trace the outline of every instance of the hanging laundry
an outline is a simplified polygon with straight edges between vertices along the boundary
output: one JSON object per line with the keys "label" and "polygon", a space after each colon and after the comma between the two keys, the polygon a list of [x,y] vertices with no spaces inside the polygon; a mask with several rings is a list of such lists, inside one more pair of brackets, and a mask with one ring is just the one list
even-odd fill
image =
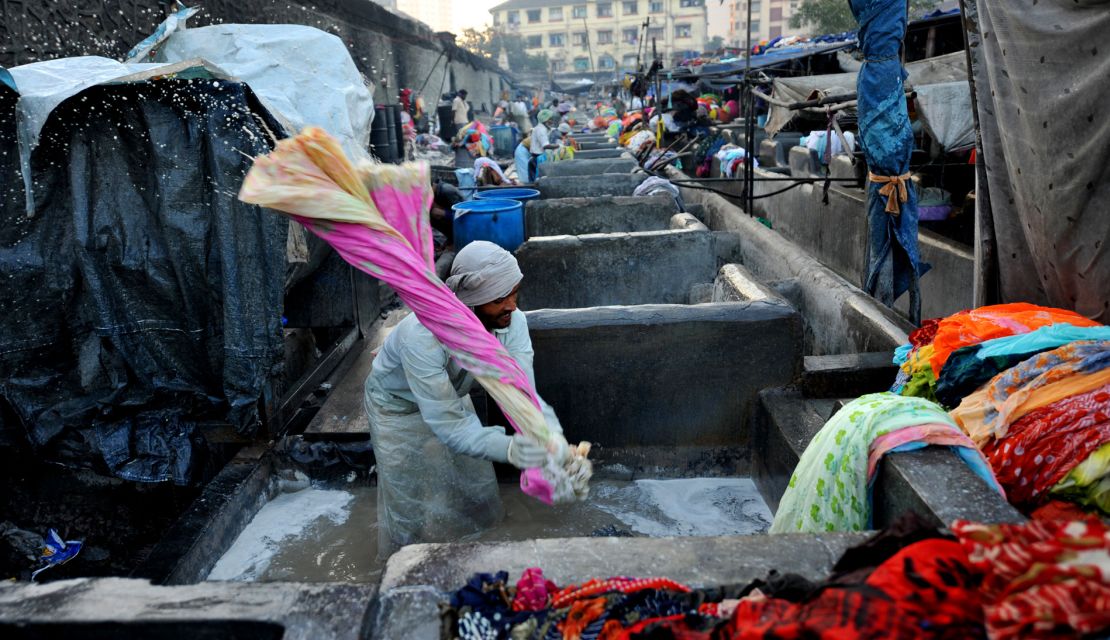
{"label": "hanging laundry", "polygon": [[1110,440],[1110,383],[1090,392],[1074,395],[1030,412],[1012,424],[1004,438],[986,440],[981,449],[990,462],[998,480],[1005,489],[1010,502],[1020,508],[1030,508],[1047,498],[1050,490],[1074,468]]}
{"label": "hanging laundry", "polygon": [[[548,444],[550,453],[544,468],[525,471],[520,478],[523,492],[548,503],[572,501],[586,496],[590,472],[584,455],[586,447],[574,451],[547,428],[535,392],[527,376],[499,342],[435,274],[431,231],[427,214],[432,197],[427,164],[410,164],[399,166],[368,163],[355,170],[336,140],[320,129],[310,128],[292,138],[281,140],[271,155],[259,157],[244,180],[239,199],[285,212],[335,248],[344,261],[388,283],[459,364],[466,368],[497,402],[513,428]],[[580,471],[573,476],[566,469],[577,462]]]}
{"label": "hanging laundry", "polygon": [[951,412],[952,417],[977,445],[982,446],[990,439],[1000,439],[1005,437],[1011,424],[1032,411],[1071,396],[1087,392],[1110,383],[1110,341],[1084,341],[1070,343],[1062,347],[1036,355],[998,375],[982,388],[965,398],[958,407]]}
{"label": "hanging laundry", "polygon": [[999,338],[960,348],[951,354],[936,383],[936,396],[945,407],[957,407],[962,400],[996,375],[1039,353],[1057,348],[1071,342],[1094,340],[1110,340],[1110,326],[1078,327],[1067,324],[1053,324],[1028,333]]}
{"label": "hanging laundry", "polygon": [[[770,531],[774,533],[799,532],[858,531],[869,527],[871,522],[870,488],[876,465],[870,461],[877,442],[882,452],[906,450],[924,446],[934,439],[939,444],[950,445],[979,476],[1001,492],[988,464],[970,440],[962,436],[952,419],[936,404],[920,398],[904,397],[889,393],[878,393],[863,396],[849,403],[834,415],[816,435],[802,455],[781,501]],[[911,427],[921,428],[893,446],[882,437]]]}
{"label": "hanging laundry", "polygon": [[966,552],[970,565],[984,576],[981,587],[988,635],[993,640],[1015,640],[1021,638],[1063,638],[1105,633],[1110,626],[1110,529],[1099,520],[1092,518],[1085,521],[1032,522],[1020,525],[1004,524],[989,525],[957,521],[950,526]]}

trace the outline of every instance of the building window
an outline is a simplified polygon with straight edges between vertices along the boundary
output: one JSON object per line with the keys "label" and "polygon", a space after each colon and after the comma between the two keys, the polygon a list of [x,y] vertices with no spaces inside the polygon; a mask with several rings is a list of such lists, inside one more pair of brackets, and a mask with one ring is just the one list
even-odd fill
{"label": "building window", "polygon": [[629,44],[636,44],[638,40],[638,28],[626,28],[622,30],[622,42]]}
{"label": "building window", "polygon": [[520,20],[519,11],[507,11],[507,23],[510,25],[520,25]]}
{"label": "building window", "polygon": [[624,1],[622,4],[622,11],[624,15],[636,15],[638,12],[638,1],[634,0],[630,1]]}
{"label": "building window", "polygon": [[579,5],[572,8],[572,18],[578,19],[587,18],[587,6],[583,5]]}
{"label": "building window", "polygon": [[757,19],[750,24],[750,30],[753,35],[759,34],[760,30],[760,23]]}
{"label": "building window", "polygon": [[769,31],[768,37],[772,39],[782,36],[782,26],[772,26]]}
{"label": "building window", "polygon": [[675,38],[688,38],[692,37],[692,28],[690,24],[676,24],[674,27],[674,34]]}
{"label": "building window", "polygon": [[549,36],[549,46],[554,47],[560,47],[560,48],[565,46],[565,33],[550,33]]}
{"label": "building window", "polygon": [[500,22],[500,12],[495,12],[493,15],[493,25],[495,26],[499,26]]}
{"label": "building window", "polygon": [[648,30],[648,36],[649,40],[651,39],[662,40],[664,37],[664,29],[661,27],[650,27]]}
{"label": "building window", "polygon": [[612,3],[610,2],[599,2],[596,6],[596,13],[598,18],[607,18],[613,16]]}
{"label": "building window", "polygon": [[664,10],[664,2],[657,0],[653,0],[649,2],[649,12],[654,14],[655,13],[662,13]]}
{"label": "building window", "polygon": [[527,17],[528,23],[537,23],[541,21],[542,17],[542,10],[538,9],[533,10],[527,10]]}
{"label": "building window", "polygon": [[769,18],[772,22],[781,21],[783,16],[783,12],[781,7],[771,7],[769,14]]}
{"label": "building window", "polygon": [[528,35],[525,41],[525,47],[529,49],[535,49],[542,48],[542,35]]}
{"label": "building window", "polygon": [[562,7],[553,7],[549,9],[549,21],[563,21],[564,17]]}
{"label": "building window", "polygon": [[574,59],[574,70],[578,72],[582,72],[589,71],[590,66],[589,63],[589,59],[585,57],[578,57]]}
{"label": "building window", "polygon": [[625,54],[622,61],[622,66],[627,69],[634,69],[637,64],[637,56],[634,54]]}
{"label": "building window", "polygon": [[610,30],[602,30],[597,32],[598,40],[597,39],[598,44],[611,44],[613,41],[613,32]]}
{"label": "building window", "polygon": [[603,70],[611,70],[615,68],[615,61],[612,57],[607,55],[604,55],[599,58],[598,63],[598,67]]}
{"label": "building window", "polygon": [[704,0],[680,0],[680,7],[683,8],[700,7],[704,6]]}
{"label": "building window", "polygon": [[572,44],[576,46],[584,46],[588,43],[587,40],[587,32],[576,32],[572,34]]}
{"label": "building window", "polygon": [[761,11],[761,2],[757,0],[758,1],[751,2],[751,8],[753,14],[759,14]]}
{"label": "building window", "polygon": [[560,73],[566,71],[566,65],[564,61],[560,60],[553,60],[551,64],[552,71],[555,73]]}

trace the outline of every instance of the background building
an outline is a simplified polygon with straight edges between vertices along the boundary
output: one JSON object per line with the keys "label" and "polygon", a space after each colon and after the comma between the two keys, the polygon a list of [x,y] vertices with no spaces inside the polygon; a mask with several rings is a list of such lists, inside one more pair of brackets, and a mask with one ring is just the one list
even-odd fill
{"label": "background building", "polygon": [[[509,0],[490,9],[495,29],[522,37],[528,54],[547,55],[553,73],[579,73],[618,74],[636,69],[638,51],[644,61],[650,60],[652,37],[657,50],[667,64],[702,51],[707,43],[706,0]],[[650,25],[645,34],[641,25],[650,18]]]}
{"label": "background building", "polygon": [[455,2],[451,0],[393,0],[398,10],[428,25],[435,31],[455,31]]}
{"label": "background building", "polygon": [[794,29],[789,26],[790,18],[801,3],[801,0],[726,0],[728,7],[728,27],[725,41],[727,45],[743,47],[746,43],[747,29],[748,1],[752,3],[752,40],[753,44],[763,40],[783,36],[804,34],[807,30],[803,28]]}

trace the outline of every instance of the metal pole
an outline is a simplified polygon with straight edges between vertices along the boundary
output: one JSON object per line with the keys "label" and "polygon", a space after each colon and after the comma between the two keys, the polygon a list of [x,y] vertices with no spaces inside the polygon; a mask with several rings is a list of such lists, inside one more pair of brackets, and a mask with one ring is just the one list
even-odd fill
{"label": "metal pole", "polygon": [[746,109],[747,113],[746,130],[746,141],[745,150],[747,155],[744,165],[745,170],[744,174],[745,180],[744,191],[747,195],[745,208],[750,216],[754,216],[754,170],[753,163],[754,153],[752,147],[754,140],[754,96],[752,92],[751,77],[752,29],[752,0],[747,0],[746,40],[744,86],[746,93]]}
{"label": "metal pole", "polygon": [[586,18],[583,16],[583,23],[585,30],[586,28],[585,36],[590,64],[591,74],[595,76],[595,83],[596,81],[596,70],[594,64],[594,59],[592,55],[592,47],[590,41],[590,34]]}

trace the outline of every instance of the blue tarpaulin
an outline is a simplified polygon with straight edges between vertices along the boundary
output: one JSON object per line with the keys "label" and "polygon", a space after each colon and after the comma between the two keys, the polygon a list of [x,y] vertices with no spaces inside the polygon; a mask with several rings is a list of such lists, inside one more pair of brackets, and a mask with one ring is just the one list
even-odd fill
{"label": "blue tarpaulin", "polygon": [[861,142],[871,174],[868,189],[868,217],[869,221],[868,270],[865,281],[867,292],[888,306],[907,291],[910,295],[909,317],[916,325],[920,320],[920,301],[919,278],[928,267],[920,264],[917,244],[918,214],[916,195],[910,181],[910,160],[914,144],[904,92],[903,82],[906,76],[900,60],[900,50],[906,29],[907,17],[905,0],[850,0],[851,9],[860,25],[859,44],[865,58],[857,80],[859,126]]}

